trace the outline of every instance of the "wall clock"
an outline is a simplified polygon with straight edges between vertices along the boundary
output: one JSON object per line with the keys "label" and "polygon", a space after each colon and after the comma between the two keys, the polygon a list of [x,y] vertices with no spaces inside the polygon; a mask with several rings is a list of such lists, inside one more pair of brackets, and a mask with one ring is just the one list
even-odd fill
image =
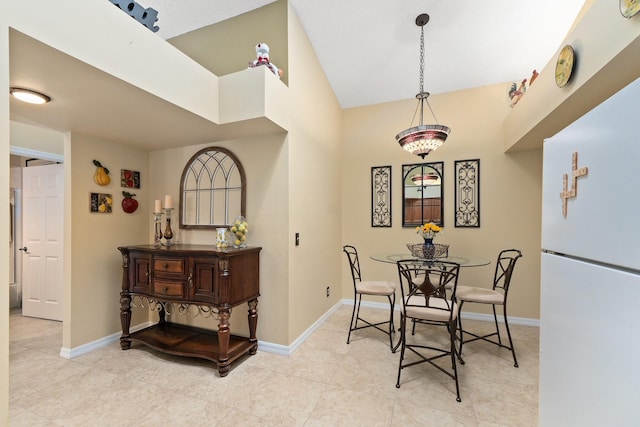
{"label": "wall clock", "polygon": [[569,81],[572,75],[574,67],[575,61],[574,51],[571,45],[567,45],[562,48],[559,55],[557,59],[555,71],[555,77],[556,83],[558,87],[562,87],[566,85]]}
{"label": "wall clock", "polygon": [[619,4],[620,6],[620,11],[622,15],[626,18],[630,18],[636,14],[640,11],[640,0],[620,0]]}

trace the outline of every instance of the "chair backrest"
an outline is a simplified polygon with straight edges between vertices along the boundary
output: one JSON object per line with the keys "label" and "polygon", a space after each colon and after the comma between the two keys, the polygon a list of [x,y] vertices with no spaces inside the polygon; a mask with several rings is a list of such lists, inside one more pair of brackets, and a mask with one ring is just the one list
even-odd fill
{"label": "chair backrest", "polygon": [[508,292],[514,268],[518,259],[522,257],[521,251],[516,249],[507,249],[501,251],[498,256],[494,276],[493,289],[499,288],[503,290],[505,297]]}
{"label": "chair backrest", "polygon": [[353,285],[355,286],[357,282],[362,281],[361,269],[360,267],[358,253],[355,247],[350,245],[343,246],[343,250],[346,254],[349,262],[353,281]]}
{"label": "chair backrest", "polygon": [[440,261],[424,261],[412,259],[397,261],[398,270],[401,287],[404,314],[413,307],[418,308],[426,308],[448,312],[451,319],[454,304],[460,267],[459,263]]}

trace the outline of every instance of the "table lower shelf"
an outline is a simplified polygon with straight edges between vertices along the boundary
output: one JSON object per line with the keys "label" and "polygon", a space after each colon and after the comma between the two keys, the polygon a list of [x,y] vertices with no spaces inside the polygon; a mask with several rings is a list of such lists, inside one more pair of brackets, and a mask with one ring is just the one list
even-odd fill
{"label": "table lower shelf", "polygon": [[251,342],[248,338],[234,335],[230,335],[227,356],[226,360],[221,360],[220,349],[217,331],[210,330],[166,322],[157,324],[130,334],[129,340],[142,343],[156,350],[173,355],[201,358],[216,362],[220,375],[224,376],[228,373],[229,365],[234,360],[247,353],[254,354],[257,349],[257,342]]}

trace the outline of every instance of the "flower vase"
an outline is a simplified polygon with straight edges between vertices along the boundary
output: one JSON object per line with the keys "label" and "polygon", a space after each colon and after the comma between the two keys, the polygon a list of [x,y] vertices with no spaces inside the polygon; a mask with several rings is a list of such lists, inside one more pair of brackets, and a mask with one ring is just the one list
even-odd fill
{"label": "flower vase", "polygon": [[434,259],[435,255],[435,247],[433,243],[433,238],[424,238],[423,254],[426,259]]}
{"label": "flower vase", "polygon": [[219,227],[221,228],[216,228],[217,233],[216,236],[216,247],[219,248],[224,248],[228,247],[227,235],[228,229],[225,227]]}

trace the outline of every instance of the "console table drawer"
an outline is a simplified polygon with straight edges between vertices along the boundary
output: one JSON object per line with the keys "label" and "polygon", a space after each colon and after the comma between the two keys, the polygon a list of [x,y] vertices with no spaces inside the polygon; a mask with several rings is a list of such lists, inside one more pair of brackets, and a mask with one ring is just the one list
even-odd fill
{"label": "console table drawer", "polygon": [[182,274],[186,272],[186,258],[166,258],[156,257],[154,260],[154,267],[153,267],[156,272],[162,272]]}
{"label": "console table drawer", "polygon": [[186,284],[183,282],[168,281],[164,281],[160,279],[156,279],[153,283],[153,294],[157,296],[165,297],[180,298],[186,298]]}

